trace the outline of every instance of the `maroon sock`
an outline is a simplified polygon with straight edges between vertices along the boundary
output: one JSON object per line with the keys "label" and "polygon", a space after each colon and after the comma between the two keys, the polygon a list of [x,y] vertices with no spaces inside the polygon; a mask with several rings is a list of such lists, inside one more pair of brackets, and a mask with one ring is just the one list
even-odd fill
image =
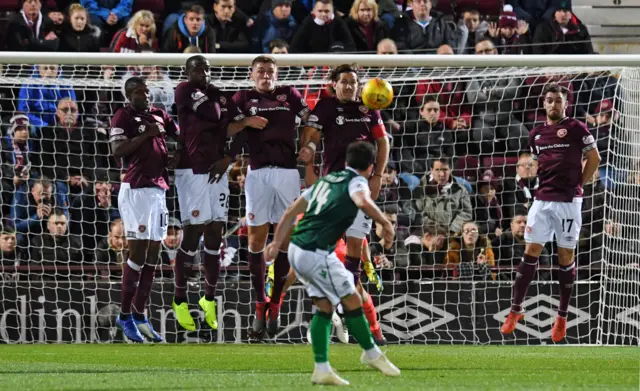
{"label": "maroon sock", "polygon": [[[120,314],[127,315],[131,313],[131,304],[137,288],[140,276],[140,272],[132,268],[129,263],[133,264],[133,262],[129,260],[124,264],[123,271],[121,287],[121,305]],[[134,264],[134,267],[140,267]]]}
{"label": "maroon sock", "polygon": [[133,304],[132,309],[134,313],[134,318],[136,313],[139,314],[144,314],[148,298],[150,294],[152,287],[156,266],[147,264],[143,266],[140,276],[139,283],[135,294],[133,298]]}
{"label": "maroon sock", "polygon": [[256,301],[262,303],[266,301],[265,286],[265,273],[266,267],[263,256],[263,252],[255,253],[249,251],[249,255],[248,258],[252,284],[256,293]]}
{"label": "maroon sock", "polygon": [[219,251],[208,250],[205,246],[204,253],[204,258],[205,280],[204,288],[206,300],[211,301],[215,299],[216,288],[221,267]]}
{"label": "maroon sock", "polygon": [[187,281],[187,275],[185,269],[185,264],[193,264],[193,259],[195,255],[195,252],[185,252],[181,247],[177,252],[174,267],[175,291],[174,296],[175,296],[174,300],[178,305],[186,301]]}
{"label": "maroon sock", "polygon": [[270,307],[271,311],[271,315],[273,318],[277,318],[280,306],[280,298],[290,269],[290,265],[288,259],[288,253],[286,252],[280,251],[277,256],[274,262],[274,280],[271,297]]}
{"label": "maroon sock", "polygon": [[570,265],[565,267],[560,267],[558,275],[560,298],[559,302],[558,315],[566,318],[568,314],[568,308],[572,295],[572,290],[574,283],[576,275],[575,262]]}
{"label": "maroon sock", "polygon": [[525,254],[517,269],[516,279],[513,285],[513,298],[511,310],[515,312],[522,312],[522,303],[526,295],[529,286],[535,275],[538,264],[538,257],[536,257]]}
{"label": "maroon sock", "polygon": [[346,257],[345,267],[348,270],[353,274],[354,278],[354,284],[357,285],[360,280],[361,276],[361,259],[357,257],[347,256]]}

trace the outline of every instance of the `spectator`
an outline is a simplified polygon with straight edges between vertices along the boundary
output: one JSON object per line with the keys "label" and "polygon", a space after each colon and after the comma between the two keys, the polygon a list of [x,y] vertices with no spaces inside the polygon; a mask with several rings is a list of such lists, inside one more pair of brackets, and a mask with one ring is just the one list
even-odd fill
{"label": "spectator", "polygon": [[477,193],[472,199],[473,218],[481,234],[489,236],[491,238],[502,235],[501,223],[502,225],[502,209],[496,196],[496,185],[492,178],[483,179],[477,183]]}
{"label": "spectator", "polygon": [[389,32],[386,26],[378,17],[378,6],[375,0],[354,0],[346,22],[355,43],[356,51],[361,52],[372,52],[377,50],[378,43],[389,36]]}
{"label": "spectator", "polygon": [[175,92],[174,84],[167,72],[163,71],[161,67],[153,65],[144,65],[142,66],[133,66],[129,67],[128,72],[122,77],[121,92],[122,96],[125,96],[124,86],[124,82],[130,78],[136,76],[142,77],[149,82],[149,87],[150,103],[155,107],[160,108],[171,114],[178,114],[174,112]]}
{"label": "spectator", "polygon": [[133,0],[80,0],[80,4],[89,12],[90,19],[92,24],[100,28],[104,39],[108,42],[116,31],[126,26],[132,11]]}
{"label": "spectator", "polygon": [[[196,4],[204,9],[202,10],[211,10],[213,6],[213,0],[164,0],[164,5],[163,10],[166,17],[163,18],[162,36],[165,36],[167,32],[174,24],[177,21],[183,16],[184,12]],[[251,16],[256,14],[247,14]],[[252,2],[256,0],[248,0]]]}
{"label": "spectator", "polygon": [[412,10],[403,13],[395,20],[393,28],[391,32],[391,38],[396,42],[397,46],[400,51],[408,51],[418,53],[431,50],[434,51],[442,45],[446,44],[452,47],[456,47],[455,40],[455,26],[449,22],[445,20],[444,15],[440,12],[432,10],[432,0],[414,0],[412,3]]}
{"label": "spectator", "polygon": [[47,15],[51,20],[54,24],[54,31],[58,37],[65,20],[65,14],[61,11],[65,8],[55,5],[50,7],[49,4],[46,4],[46,11]]}
{"label": "spectator", "polygon": [[[528,140],[528,129],[513,116],[513,101],[516,97],[523,80],[519,78],[506,76],[502,78],[492,77],[476,77],[468,84],[466,94],[467,100],[473,107],[474,118],[472,124],[471,137],[473,141],[480,144],[480,154],[493,153],[495,144],[499,140],[507,145],[509,151],[519,151],[527,146]],[[475,49],[477,55],[496,55],[497,51],[491,40],[487,38],[477,43]]]}
{"label": "spectator", "polygon": [[3,272],[2,267],[9,266],[16,266],[20,259],[20,253],[21,253],[17,247],[17,241],[15,229],[10,225],[3,225],[0,229],[0,272]]}
{"label": "spectator", "polygon": [[473,54],[477,43],[486,38],[489,26],[489,24],[485,21],[481,21],[480,12],[476,9],[470,9],[463,12],[462,17],[458,23],[458,27],[456,31],[457,35],[457,40],[458,46],[456,52],[459,54]]}
{"label": "spectator", "polygon": [[45,177],[40,178],[24,183],[17,187],[12,203],[11,214],[11,218],[18,233],[18,241],[20,245],[27,245],[27,234],[36,235],[42,232],[47,219],[54,208],[59,207],[68,214],[67,208],[68,204],[66,194],[59,192],[53,182],[49,179]]}
{"label": "spectator", "polygon": [[94,191],[88,192],[77,197],[73,201],[70,208],[70,232],[82,238],[82,245],[85,252],[86,259],[90,258],[96,248],[96,244],[100,242],[109,232],[111,222],[120,217],[118,211],[112,204],[112,193],[113,187],[106,174],[98,177],[94,184]]}
{"label": "spectator", "polygon": [[557,6],[552,20],[546,21],[539,25],[535,32],[533,40],[534,45],[533,50],[533,54],[593,54],[593,49],[590,35],[585,25],[583,25],[571,11],[571,6],[566,2],[562,2],[561,5]]}
{"label": "spectator", "polygon": [[547,21],[552,20],[555,10],[560,2],[565,0],[510,0],[509,2],[513,7],[518,19],[523,20],[530,24],[532,31],[535,31],[538,25]]}
{"label": "spectator", "polygon": [[101,32],[99,28],[90,24],[87,10],[79,4],[72,4],[69,9],[69,16],[68,21],[63,24],[60,35],[60,39],[59,52],[100,52],[100,38]]}
{"label": "spectator", "polygon": [[202,53],[202,52],[198,46],[191,45],[186,48],[183,53],[188,54],[198,54]]}
{"label": "spectator", "polygon": [[150,11],[142,10],[135,13],[128,23],[126,27],[118,31],[114,36],[111,42],[110,51],[118,53],[138,53],[142,51],[158,51],[158,41],[156,37],[156,28],[154,16]]}
{"label": "spectator", "polygon": [[428,162],[432,159],[443,155],[451,157],[452,155],[454,140],[453,132],[444,129],[444,125],[440,119],[440,106],[436,96],[430,95],[426,95],[423,101],[424,102],[420,111],[421,120],[415,122],[415,126],[407,126],[402,136],[401,151],[401,164],[402,172],[410,174],[420,178],[424,177],[429,169]]}
{"label": "spectator", "polygon": [[249,52],[249,40],[250,34],[247,25],[248,18],[239,10],[235,6],[235,0],[214,0],[214,7],[213,5],[214,14],[209,17],[209,24],[215,32],[216,40],[216,51],[220,53],[245,53]]}
{"label": "spectator", "polygon": [[608,100],[612,102],[616,94],[616,90],[618,82],[617,78],[608,71],[599,71],[582,75],[572,83],[574,85],[576,94],[575,111],[575,117],[584,121],[588,126],[596,126],[596,115],[600,112],[597,109],[603,101]]}
{"label": "spectator", "polygon": [[41,13],[42,4],[40,0],[23,0],[22,10],[11,17],[7,28],[6,45],[8,50],[13,51],[40,52],[53,52],[57,51],[59,44],[59,40],[54,31],[55,27],[53,21],[47,16]]}
{"label": "spectator", "polygon": [[450,266],[454,266],[452,273],[446,273],[456,279],[479,279],[481,280],[490,279],[496,280],[496,274],[491,272],[491,267],[495,267],[495,259],[491,244],[486,236],[480,234],[478,227],[473,221],[466,221],[462,227],[462,235],[451,240],[449,244],[449,250],[443,264]]}
{"label": "spectator", "polygon": [[390,160],[388,163],[382,176],[380,194],[376,202],[380,208],[390,213],[396,214],[401,213],[400,204],[410,200],[411,194],[406,191],[407,187],[405,183],[398,177],[398,171],[397,164],[393,161]]}
{"label": "spectator", "polygon": [[[587,267],[596,265],[600,266],[603,255],[603,250],[605,226],[608,222],[611,225],[618,225],[609,221],[605,221],[605,188],[602,182],[598,171],[596,171],[583,187],[582,224],[577,251],[578,265]],[[609,227],[610,232],[612,227]]]}
{"label": "spectator", "polygon": [[411,226],[420,228],[424,226],[433,225],[441,226],[453,233],[460,233],[463,222],[471,219],[472,215],[470,196],[466,189],[452,177],[449,160],[443,156],[433,160],[430,174],[422,179],[421,183],[413,192],[411,201],[406,202],[402,209],[408,214],[412,222]]}
{"label": "spectator", "polygon": [[[20,90],[19,95],[18,110],[24,112],[29,116],[30,124],[35,127],[47,126],[54,123],[57,104],[61,99],[69,98],[75,101],[76,97],[75,92],[71,88],[64,86],[64,81],[58,83],[42,84],[33,84],[23,85]],[[52,64],[34,65],[33,79],[50,79],[59,78],[60,74],[60,69],[58,65]]]}
{"label": "spectator", "polygon": [[[183,238],[183,232],[182,225],[178,219],[171,217],[168,221],[167,236],[162,242],[162,246],[160,254],[160,266],[174,266],[177,253]],[[162,268],[159,268],[158,276],[166,278],[172,278],[173,273]],[[193,263],[190,265],[186,265],[185,269],[189,275],[191,274],[189,271],[193,265],[200,262],[194,259]]]}
{"label": "spectator", "polygon": [[314,6],[312,14],[306,17],[299,29],[296,32],[291,43],[291,53],[324,53],[340,51],[351,52],[355,51],[355,44],[346,24],[341,18],[336,18],[334,12],[334,8],[332,0],[317,0]]}
{"label": "spectator", "polygon": [[[492,244],[498,266],[507,268],[510,267],[514,270],[503,270],[499,272],[498,278],[502,280],[513,280],[516,268],[524,256],[526,243],[524,238],[527,221],[527,211],[524,207],[515,208],[515,212],[510,222],[510,228],[500,236],[493,239]],[[539,260],[539,265],[545,267],[550,266],[550,258],[546,248],[543,247]],[[538,270],[538,280],[548,280],[552,274],[547,270]]]}
{"label": "spectator", "polygon": [[385,38],[380,41],[377,46],[377,54],[382,55],[397,55],[398,51],[397,47],[395,43],[392,39]]}
{"label": "spectator", "polygon": [[[609,99],[605,99],[598,104],[593,113],[594,123],[589,125],[589,130],[596,140],[597,146],[601,156],[602,165],[609,161],[609,156],[610,152],[615,151],[617,143],[617,138],[612,136],[613,127],[614,107],[613,101]],[[604,178],[606,173],[605,166],[601,170],[601,177]]]}
{"label": "spectator", "polygon": [[[9,207],[14,196],[15,188],[21,185],[28,180],[32,174],[32,155],[33,151],[29,137],[29,121],[27,116],[23,113],[17,112],[10,120],[10,126],[6,136],[2,137],[0,145],[1,149],[1,176],[2,194],[0,199],[2,202],[2,218],[9,215]],[[36,156],[35,161],[37,166],[39,160]]]}
{"label": "spectator", "polygon": [[289,54],[289,44],[284,40],[280,39],[276,39],[271,41],[268,43],[268,53],[273,54]]}
{"label": "spectator", "polygon": [[534,190],[537,185],[537,167],[530,152],[524,152],[520,154],[516,167],[516,178],[506,178],[503,184],[503,191],[501,195],[501,202],[506,219],[512,218],[517,209],[523,208],[528,211],[533,202]]}
{"label": "spectator", "polygon": [[34,236],[29,249],[30,257],[31,261],[40,263],[45,266],[50,265],[56,266],[55,272],[56,276],[69,273],[69,269],[65,267],[72,263],[80,264],[83,260],[83,254],[81,250],[81,242],[79,237],[68,234],[68,220],[64,210],[55,207],[47,219],[47,231],[41,235]]}
{"label": "spectator", "polygon": [[[374,224],[374,229],[371,234],[371,241],[369,244],[370,254],[375,265],[380,265],[385,264],[389,267],[395,266],[400,267],[404,267],[408,266],[408,261],[406,252],[402,243],[399,242],[399,235],[394,236],[394,242],[389,249],[385,249],[385,242],[382,236],[383,227],[379,224]],[[398,226],[398,218],[397,214],[383,208],[384,215],[396,230]]]}
{"label": "spectator", "polygon": [[205,12],[203,8],[195,4],[187,10],[173,25],[164,35],[163,51],[170,53],[182,53],[184,49],[191,45],[196,46],[200,49],[202,53],[216,53],[216,37],[215,30],[208,26],[205,20]]}
{"label": "spectator", "polygon": [[531,47],[531,38],[529,32],[529,24],[522,20],[518,21],[515,13],[511,5],[505,5],[504,10],[500,15],[498,23],[489,23],[488,33],[497,47],[500,54],[530,54],[532,50]]}
{"label": "spectator", "polygon": [[292,7],[292,0],[271,0],[271,8],[261,15],[258,18],[252,32],[254,50],[260,53],[270,53],[270,43],[276,40],[280,40],[288,43],[292,40],[297,28],[297,24],[291,13]]}
{"label": "spectator", "polygon": [[98,274],[105,278],[112,276],[121,275],[118,272],[114,273],[103,267],[113,266],[117,265],[121,267],[128,258],[127,238],[125,234],[124,224],[121,219],[116,219],[109,224],[109,231],[108,236],[101,238],[100,242],[95,249],[95,262],[98,269]]}
{"label": "spectator", "polygon": [[392,28],[393,29],[396,19],[400,17],[401,13],[398,6],[394,0],[377,0],[378,10],[378,15],[380,19],[384,22],[387,28],[390,32]]}
{"label": "spectator", "polygon": [[88,182],[94,179],[96,168],[105,169],[109,167],[109,160],[108,137],[95,131],[95,129],[85,127],[79,120],[77,103],[70,99],[62,99],[58,104],[55,121],[52,125],[42,128],[42,137],[40,141],[43,166],[42,170],[44,175],[59,181],[66,182],[73,193],[81,193],[83,189],[88,187]]}
{"label": "spectator", "polygon": [[[403,242],[407,249],[410,266],[432,266],[442,265],[447,255],[448,250],[447,241],[448,230],[445,228],[429,224],[422,227],[423,235],[411,235]],[[433,279],[435,276],[434,270],[422,270],[416,276],[415,273],[409,273],[409,279]]]}

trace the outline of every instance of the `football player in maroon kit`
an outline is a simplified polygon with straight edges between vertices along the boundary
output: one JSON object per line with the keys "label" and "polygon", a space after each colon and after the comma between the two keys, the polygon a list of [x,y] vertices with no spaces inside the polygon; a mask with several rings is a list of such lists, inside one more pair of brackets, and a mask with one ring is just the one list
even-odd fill
{"label": "football player in maroon kit", "polygon": [[247,128],[234,139],[234,144],[248,145],[249,159],[249,167],[245,184],[246,208],[246,220],[248,227],[249,261],[252,282],[256,295],[256,311],[251,332],[253,338],[260,338],[265,329],[271,336],[277,332],[282,290],[290,268],[287,251],[288,241],[284,244],[274,262],[274,281],[271,299],[268,305],[268,323],[265,317],[267,298],[265,292],[265,262],[263,253],[271,225],[277,224],[284,212],[300,195],[301,182],[297,166],[296,139],[298,135],[296,117],[306,122],[309,115],[309,108],[299,91],[291,86],[276,86],[278,71],[276,60],[267,56],[258,56],[253,61],[251,67],[251,78],[254,83],[254,89],[238,91],[233,98],[240,110],[247,116],[257,115],[267,119],[268,123],[264,129],[259,130]]}
{"label": "football player in maroon kit", "polygon": [[[574,258],[574,250],[580,235],[581,225],[582,187],[591,178],[598,167],[600,159],[595,140],[583,122],[566,116],[568,89],[553,83],[545,86],[543,92],[547,121],[530,132],[529,143],[537,170],[538,185],[535,189],[534,201],[528,213],[525,235],[526,244],[524,257],[518,267],[513,289],[513,297],[511,310],[501,329],[502,333],[509,334],[515,330],[518,321],[524,317],[522,304],[529,286],[537,270],[538,260],[544,245],[555,237],[557,243],[559,268],[558,274],[560,299],[557,316],[551,332],[553,342],[561,342],[566,334],[567,313],[576,274]],[[583,169],[583,157],[587,161]]]}
{"label": "football player in maroon kit", "polygon": [[165,193],[168,188],[168,169],[169,161],[165,139],[165,133],[175,138],[179,133],[177,126],[167,113],[150,105],[149,90],[144,79],[137,77],[131,77],[125,83],[125,94],[129,104],[116,112],[112,120],[109,139],[114,157],[121,159],[124,175],[118,196],[118,205],[128,241],[129,258],[123,266],[121,305],[120,315],[116,323],[127,338],[135,342],[143,342],[143,336],[155,342],[162,342],[162,337],[154,331],[145,314],[145,309],[152,285],[162,241],[167,234],[168,214],[166,204]]}
{"label": "football player in maroon kit", "polygon": [[[359,79],[356,66],[345,64],[334,68],[330,75],[331,84],[336,96],[321,98],[310,115],[301,139],[300,160],[308,166],[313,163],[316,146],[323,136],[323,175],[345,169],[346,149],[349,144],[358,140],[366,140],[376,145],[377,151],[375,170],[369,181],[372,199],[377,199],[381,188],[381,178],[388,161],[390,146],[385,127],[378,110],[371,110],[359,100]],[[360,210],[353,224],[346,232],[347,253],[345,267],[353,273],[356,285],[363,298],[363,307],[367,316],[372,318],[370,322],[377,317],[371,298],[360,283],[362,247],[364,238],[369,234],[372,227],[372,220]],[[305,178],[309,187],[317,180],[314,170],[307,168]],[[373,332],[377,344],[385,344],[381,331],[378,329]]]}
{"label": "football player in maroon kit", "polygon": [[220,270],[220,247],[222,236],[222,231],[227,220],[229,191],[227,173],[228,168],[236,153],[227,148],[227,139],[247,127],[262,129],[267,125],[267,119],[257,116],[246,117],[237,107],[234,101],[217,88],[210,84],[211,73],[209,61],[202,56],[198,55],[189,58],[186,63],[186,70],[188,81],[180,83],[176,89],[175,96],[181,130],[180,140],[183,144],[175,174],[175,181],[184,233],[184,237],[174,264],[175,293],[172,305],[178,322],[185,330],[195,330],[195,323],[189,311],[186,292],[187,284],[184,268],[186,263],[192,263],[201,237],[204,236],[204,254],[203,261],[205,274],[204,294],[198,302],[205,315],[205,320],[212,329],[217,329],[217,312],[215,300],[216,287]]}

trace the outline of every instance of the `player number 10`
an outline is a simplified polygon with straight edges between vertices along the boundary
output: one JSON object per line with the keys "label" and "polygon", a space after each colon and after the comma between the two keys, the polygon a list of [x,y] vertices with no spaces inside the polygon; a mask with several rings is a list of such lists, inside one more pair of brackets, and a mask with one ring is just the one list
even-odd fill
{"label": "player number 10", "polygon": [[313,214],[317,215],[328,200],[329,195],[331,190],[329,187],[329,183],[325,182],[320,182],[314,187],[312,196],[307,208],[306,213],[311,209],[313,203],[315,202],[316,206]]}
{"label": "player number 10", "polygon": [[563,232],[570,232],[574,221],[574,219],[562,219],[562,228]]}

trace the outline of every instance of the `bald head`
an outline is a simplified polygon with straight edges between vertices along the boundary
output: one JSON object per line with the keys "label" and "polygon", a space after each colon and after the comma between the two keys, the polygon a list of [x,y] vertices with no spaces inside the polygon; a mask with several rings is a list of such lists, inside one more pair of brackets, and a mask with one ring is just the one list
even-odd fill
{"label": "bald head", "polygon": [[204,56],[200,55],[197,55],[189,57],[186,63],[186,70],[189,71],[193,68],[197,66],[201,66],[209,63],[208,62],[208,61]]}
{"label": "bald head", "polygon": [[436,54],[439,55],[454,55],[454,51],[452,47],[451,46],[447,44],[442,44],[437,50]]}
{"label": "bald head", "polygon": [[377,54],[381,55],[394,54],[398,54],[397,46],[396,45],[394,41],[390,39],[383,39],[378,43],[377,48]]}

